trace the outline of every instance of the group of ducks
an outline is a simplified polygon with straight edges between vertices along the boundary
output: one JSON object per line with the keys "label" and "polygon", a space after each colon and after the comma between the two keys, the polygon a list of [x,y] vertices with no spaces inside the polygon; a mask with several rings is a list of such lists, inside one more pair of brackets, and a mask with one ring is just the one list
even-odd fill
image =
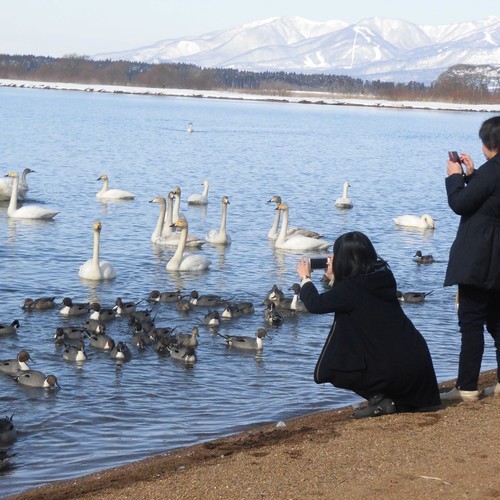
{"label": "group of ducks", "polygon": [[[196,351],[198,344],[199,326],[193,326],[190,333],[175,333],[176,327],[161,327],[155,324],[154,309],[161,303],[174,303],[176,310],[185,313],[195,308],[208,308],[200,324],[208,326],[210,331],[222,337],[228,346],[238,349],[259,351],[263,348],[263,339],[268,334],[264,327],[258,328],[254,336],[228,335],[219,332],[218,328],[223,321],[254,313],[255,309],[252,302],[238,302],[232,303],[215,294],[200,295],[195,289],[185,297],[180,291],[164,292],[153,290],[147,297],[148,302],[154,306],[141,310],[137,309],[140,302],[124,302],[119,296],[112,308],[104,308],[98,302],[86,303],[77,303],[68,297],[64,298],[61,305],[56,304],[55,297],[26,298],[22,306],[25,312],[47,311],[59,307],[59,313],[62,318],[73,319],[83,319],[83,323],[71,326],[57,326],[54,336],[54,344],[63,348],[62,358],[67,361],[80,363],[87,360],[86,344],[95,349],[108,352],[110,358],[121,364],[133,358],[128,343],[140,351],[152,345],[158,353],[167,354],[172,358],[190,365],[197,360]],[[33,360],[28,352],[22,349],[14,359],[0,360],[0,371],[24,386],[51,389],[60,388],[57,377],[51,373],[47,375],[40,371],[31,369],[30,364]],[[292,287],[294,297],[287,297],[275,284],[270,290],[263,301],[264,308],[264,321],[272,327],[282,323],[286,315],[307,311],[299,299],[300,285],[296,282]],[[106,333],[109,322],[120,317],[127,317],[127,326],[133,329],[129,342],[122,341],[116,342]],[[16,319],[10,324],[0,324],[0,337],[16,335],[21,323]]]}

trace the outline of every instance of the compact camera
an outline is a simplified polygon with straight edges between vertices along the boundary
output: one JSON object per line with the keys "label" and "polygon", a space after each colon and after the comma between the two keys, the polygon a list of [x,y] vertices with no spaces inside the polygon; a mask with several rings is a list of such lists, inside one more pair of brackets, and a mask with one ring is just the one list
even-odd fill
{"label": "compact camera", "polygon": [[457,151],[450,151],[448,152],[449,158],[450,160],[457,163],[461,163],[460,157]]}
{"label": "compact camera", "polygon": [[326,269],[328,265],[328,259],[326,258],[310,258],[309,261],[311,270],[318,269]]}

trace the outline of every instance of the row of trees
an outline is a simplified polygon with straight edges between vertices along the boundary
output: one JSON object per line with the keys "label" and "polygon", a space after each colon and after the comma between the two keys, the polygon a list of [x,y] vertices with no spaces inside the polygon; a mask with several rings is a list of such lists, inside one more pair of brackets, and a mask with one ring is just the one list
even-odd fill
{"label": "row of trees", "polygon": [[72,55],[60,58],[25,55],[0,55],[0,78],[39,81],[167,88],[179,88],[203,90],[236,90],[255,91],[282,94],[288,91],[305,91],[324,92],[345,96],[368,96],[393,100],[446,100],[460,102],[498,103],[500,99],[500,67],[460,65],[454,66],[442,73],[436,81],[429,85],[413,81],[408,83],[396,83],[377,80],[369,81],[342,75],[289,73],[281,71],[271,72],[254,72],[220,68],[202,68],[191,64],[173,63],[150,64],[128,61],[92,60],[85,56]]}

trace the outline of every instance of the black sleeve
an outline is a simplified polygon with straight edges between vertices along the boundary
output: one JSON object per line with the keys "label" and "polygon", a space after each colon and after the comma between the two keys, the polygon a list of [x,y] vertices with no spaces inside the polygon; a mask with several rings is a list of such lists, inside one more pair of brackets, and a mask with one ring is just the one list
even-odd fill
{"label": "black sleeve", "polygon": [[320,294],[313,282],[307,282],[301,287],[300,298],[305,305],[308,311],[312,313],[319,314],[334,312],[344,312],[352,309],[353,305],[349,291],[342,283],[336,284],[335,283],[331,290]]}

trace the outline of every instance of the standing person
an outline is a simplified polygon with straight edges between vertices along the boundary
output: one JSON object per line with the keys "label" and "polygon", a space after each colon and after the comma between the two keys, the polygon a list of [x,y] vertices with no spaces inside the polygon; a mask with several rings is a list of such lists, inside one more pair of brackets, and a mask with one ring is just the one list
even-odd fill
{"label": "standing person", "polygon": [[329,382],[337,387],[351,390],[368,400],[368,405],[354,412],[354,419],[391,414],[400,411],[415,411],[440,406],[439,392],[431,357],[425,340],[403,311],[398,299],[395,279],[387,263],[378,256],[369,238],[363,233],[355,231],[343,234],[334,242],[333,257],[329,256],[326,274],[333,282],[331,289],[320,294],[310,278],[311,274],[309,259],[302,258],[295,268],[302,282],[300,297],[309,312],[319,314],[335,312],[334,322],[315,368],[314,379],[317,384]]}
{"label": "standing person", "polygon": [[[482,142],[482,149],[487,161],[476,170],[469,154],[461,153],[458,161],[448,160],[446,184],[448,203],[451,209],[461,217],[455,240],[451,247],[444,286],[458,284],[458,295],[459,299],[458,318],[461,335],[461,347],[457,380],[455,388],[440,397],[445,401],[475,401],[479,398],[478,381],[484,349],[484,324],[494,340],[497,363],[497,379],[500,378],[500,153],[500,115],[484,121],[479,131],[479,136]],[[494,394],[500,395],[500,382],[492,390]]]}

